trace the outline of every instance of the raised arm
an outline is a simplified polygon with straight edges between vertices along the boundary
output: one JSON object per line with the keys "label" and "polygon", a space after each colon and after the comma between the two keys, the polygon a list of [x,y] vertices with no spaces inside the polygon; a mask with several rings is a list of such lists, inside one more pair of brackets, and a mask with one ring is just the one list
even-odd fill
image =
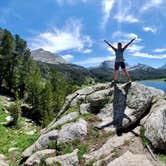
{"label": "raised arm", "polygon": [[115,51],[116,51],[116,48],[112,45],[106,40],[103,41],[109,46]]}
{"label": "raised arm", "polygon": [[123,51],[124,50],[137,38],[133,38],[132,40],[123,47]]}

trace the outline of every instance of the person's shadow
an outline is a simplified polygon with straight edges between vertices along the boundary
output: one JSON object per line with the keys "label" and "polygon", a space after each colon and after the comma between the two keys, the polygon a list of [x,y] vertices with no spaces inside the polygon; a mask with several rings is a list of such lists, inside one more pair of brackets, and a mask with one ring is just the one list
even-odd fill
{"label": "person's shadow", "polygon": [[115,129],[116,127],[116,132],[118,136],[121,136],[123,132],[123,119],[126,118],[129,122],[130,124],[131,120],[125,113],[126,105],[126,100],[129,88],[131,87],[131,83],[127,83],[124,87],[125,88],[120,89],[115,83],[114,86],[114,90],[113,107],[113,120],[112,122],[105,125],[100,128],[102,129],[106,127],[109,127],[110,125],[114,125]]}

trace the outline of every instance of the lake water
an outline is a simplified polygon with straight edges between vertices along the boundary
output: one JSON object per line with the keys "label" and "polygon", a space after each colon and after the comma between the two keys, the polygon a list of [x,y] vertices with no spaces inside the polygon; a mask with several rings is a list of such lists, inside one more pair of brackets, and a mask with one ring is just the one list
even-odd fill
{"label": "lake water", "polygon": [[138,82],[144,85],[154,87],[158,89],[160,89],[164,91],[166,94],[166,82],[160,81],[140,81],[142,82]]}

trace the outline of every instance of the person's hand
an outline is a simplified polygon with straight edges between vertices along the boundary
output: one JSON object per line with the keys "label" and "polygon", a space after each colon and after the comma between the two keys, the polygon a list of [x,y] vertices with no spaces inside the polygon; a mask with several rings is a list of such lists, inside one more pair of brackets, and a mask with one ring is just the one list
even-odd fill
{"label": "person's hand", "polygon": [[108,41],[106,40],[103,41],[106,43],[108,43]]}

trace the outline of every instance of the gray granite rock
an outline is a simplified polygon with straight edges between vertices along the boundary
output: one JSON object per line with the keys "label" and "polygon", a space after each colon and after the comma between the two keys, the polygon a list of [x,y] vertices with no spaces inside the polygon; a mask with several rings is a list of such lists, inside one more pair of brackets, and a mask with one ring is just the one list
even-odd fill
{"label": "gray granite rock", "polygon": [[145,135],[151,142],[154,147],[155,148],[161,150],[166,150],[166,100],[162,99],[159,99],[156,103],[155,102],[151,108],[150,113],[150,114],[144,125],[145,131]]}
{"label": "gray granite rock", "polygon": [[153,166],[151,162],[147,159],[145,155],[141,154],[132,154],[131,152],[127,151],[127,152],[123,154],[123,155],[118,158],[117,158],[109,163],[107,166]]}
{"label": "gray granite rock", "polygon": [[77,138],[79,138],[83,137],[87,135],[87,122],[85,120],[81,119],[78,120],[78,121],[70,123],[63,125],[60,131],[59,130],[58,138],[58,142],[67,142],[73,140]]}
{"label": "gray granite rock", "polygon": [[53,130],[51,131],[46,134],[40,136],[36,142],[29,147],[23,151],[22,156],[24,158],[26,158],[30,156],[36,151],[41,150],[45,148],[47,148],[48,144],[49,146],[50,141],[55,141],[56,143],[58,136],[58,132],[57,130]]}
{"label": "gray granite rock", "polygon": [[70,113],[65,115],[60,118],[59,120],[51,122],[47,127],[41,130],[42,135],[43,134],[55,128],[60,125],[64,124],[69,121],[76,119],[79,115],[79,112],[72,112]]}
{"label": "gray granite rock", "polygon": [[46,157],[50,157],[51,155],[55,155],[56,154],[56,150],[52,149],[46,149],[44,150],[38,151],[35,153],[30,157],[26,160],[25,165],[26,166],[32,166],[37,164],[38,166],[40,164],[42,159]]}
{"label": "gray granite rock", "polygon": [[79,162],[77,154],[78,153],[78,149],[77,149],[72,152],[72,153],[59,156],[47,158],[45,162],[46,162],[46,165],[52,165],[58,163],[59,163],[63,166],[77,166]]}

